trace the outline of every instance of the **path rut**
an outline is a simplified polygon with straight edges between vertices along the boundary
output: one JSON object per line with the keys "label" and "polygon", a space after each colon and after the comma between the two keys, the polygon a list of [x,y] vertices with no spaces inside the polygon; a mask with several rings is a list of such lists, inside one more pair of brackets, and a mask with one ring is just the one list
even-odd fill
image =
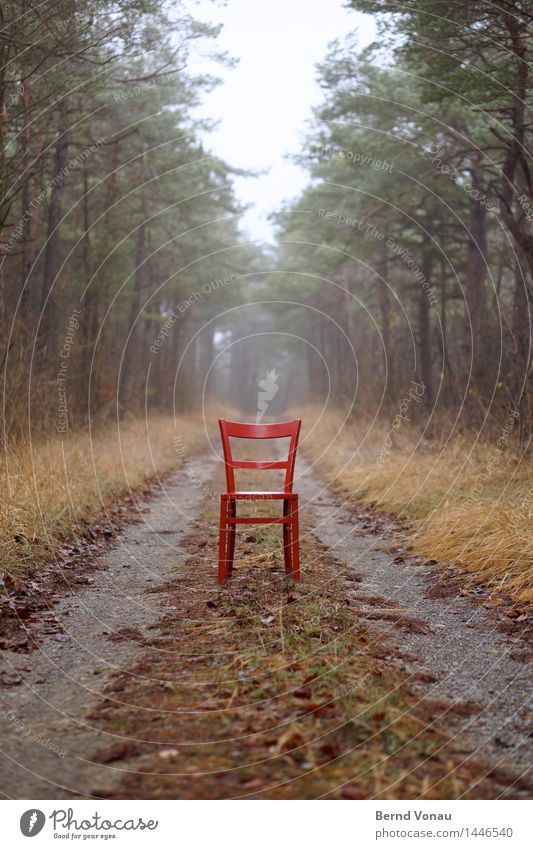
{"label": "path rut", "polygon": [[[495,766],[504,766],[523,776],[530,770],[532,761],[531,688],[531,664],[512,659],[518,647],[498,629],[497,620],[482,605],[462,596],[457,592],[446,598],[430,596],[435,591],[438,574],[434,568],[421,565],[418,559],[385,550],[395,546],[393,535],[365,534],[362,520],[350,505],[341,501],[304,462],[300,463],[298,488],[307,506],[314,513],[313,532],[319,540],[328,546],[338,560],[338,567],[349,577],[355,572],[362,580],[353,591],[360,599],[366,596],[375,601],[369,605],[369,620],[378,634],[385,634],[399,650],[401,667],[408,681],[426,698],[445,701],[454,705],[468,703],[473,713],[460,723],[454,718],[454,730],[464,743],[464,754],[483,758]],[[407,633],[376,615],[375,598],[382,598],[396,606],[402,612],[426,625],[428,633]]]}
{"label": "path rut", "polygon": [[[92,708],[102,701],[106,685],[114,674],[132,664],[143,652],[142,642],[150,625],[159,620],[165,611],[160,595],[146,591],[172,578],[177,566],[188,556],[180,544],[204,496],[203,481],[209,477],[213,463],[207,461],[193,481],[185,468],[163,484],[138,523],[128,525],[105,554],[98,558],[88,586],[80,591],[78,587],[60,600],[51,610],[58,623],[48,635],[43,623],[37,626],[40,648],[27,655],[3,650],[0,662],[0,671],[19,684],[0,690],[0,793],[7,798],[70,798],[111,792],[121,776],[121,772],[92,762],[91,755],[98,746],[111,744],[121,737],[119,728],[115,740],[103,735],[88,717]],[[121,766],[127,770],[128,764],[125,760]]]}

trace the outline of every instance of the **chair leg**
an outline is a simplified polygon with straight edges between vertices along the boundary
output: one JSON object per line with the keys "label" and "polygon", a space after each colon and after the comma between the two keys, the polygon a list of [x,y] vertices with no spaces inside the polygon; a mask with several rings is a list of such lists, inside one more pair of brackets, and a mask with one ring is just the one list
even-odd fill
{"label": "chair leg", "polygon": [[[230,577],[232,573],[233,567],[235,546],[236,528],[235,524],[229,524],[227,530],[227,555],[226,572],[228,577]],[[234,518],[236,515],[236,502],[233,498],[229,504],[229,508],[228,512],[230,516]]]}
{"label": "chair leg", "polygon": [[291,514],[292,520],[291,525],[292,571],[292,576],[295,581],[300,581],[299,558],[299,516],[298,501],[296,498],[292,504]]}
{"label": "chair leg", "polygon": [[226,576],[227,536],[228,538],[227,526],[227,501],[221,498],[220,507],[219,545],[218,572],[218,583],[223,584],[225,580]]}
{"label": "chair leg", "polygon": [[[285,570],[287,574],[292,574],[291,539],[291,525],[288,523],[283,525],[283,542],[284,554]],[[283,501],[283,516],[288,517],[290,513],[290,508],[289,510],[290,503],[288,499]]]}

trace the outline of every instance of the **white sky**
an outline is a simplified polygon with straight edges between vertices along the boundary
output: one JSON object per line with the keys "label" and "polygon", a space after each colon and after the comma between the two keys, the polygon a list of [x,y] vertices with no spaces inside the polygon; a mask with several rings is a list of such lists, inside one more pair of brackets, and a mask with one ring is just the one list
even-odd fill
{"label": "white sky", "polygon": [[321,102],[323,94],[316,80],[315,64],[324,58],[330,41],[357,29],[361,48],[369,43],[375,34],[373,18],[343,8],[343,0],[228,0],[225,4],[199,0],[189,5],[194,17],[224,25],[218,40],[218,48],[241,60],[235,69],[226,69],[208,65],[197,56],[193,58],[192,71],[208,70],[223,79],[223,83],[207,96],[197,114],[219,121],[219,127],[204,139],[208,147],[232,166],[269,172],[257,178],[235,178],[235,188],[240,201],[255,204],[243,217],[242,226],[253,239],[272,241],[272,230],[266,216],[278,208],[283,200],[296,197],[308,182],[307,172],[283,156],[299,152],[312,107]]}

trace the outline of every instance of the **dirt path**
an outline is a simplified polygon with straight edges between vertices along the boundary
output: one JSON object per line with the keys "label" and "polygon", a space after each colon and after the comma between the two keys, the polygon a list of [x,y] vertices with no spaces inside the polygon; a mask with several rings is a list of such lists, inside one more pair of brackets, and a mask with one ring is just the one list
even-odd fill
{"label": "dirt path", "polygon": [[[399,549],[394,550],[394,534],[392,529],[382,529],[370,534],[364,530],[365,521],[359,514],[323,489],[320,480],[306,467],[300,469],[299,490],[312,506],[315,515],[314,534],[331,549],[346,577],[354,570],[362,579],[355,592],[359,600],[369,602],[368,617],[378,632],[386,635],[403,657],[401,668],[408,682],[427,698],[444,701],[450,704],[469,704],[470,710],[462,722],[454,720],[453,724],[465,753],[481,756],[494,765],[512,767],[519,775],[532,767],[531,664],[517,659],[522,653],[513,638],[504,635],[498,627],[498,620],[482,605],[459,595],[455,587],[444,587],[437,582],[435,569],[422,565]],[[409,617],[414,617],[420,624],[419,628],[396,630],[394,614],[391,622],[379,615],[380,597],[384,608],[393,606]]]}
{"label": "dirt path", "polygon": [[[160,597],[147,591],[172,577],[183,556],[182,539],[189,528],[189,517],[195,519],[204,494],[200,476],[194,482],[182,471],[164,485],[138,523],[127,526],[106,554],[98,558],[96,570],[91,572],[87,587],[81,590],[77,586],[45,614],[32,630],[41,644],[39,650],[26,655],[10,651],[2,651],[0,671],[0,730],[2,766],[0,770],[0,792],[7,798],[62,798],[78,795],[104,794],[110,791],[120,776],[112,770],[93,763],[91,753],[107,739],[89,718],[91,709],[101,701],[106,686],[113,676],[141,657],[148,627],[164,614],[165,606]],[[209,477],[212,463],[203,465],[203,477]]]}
{"label": "dirt path", "polygon": [[[432,570],[401,554],[387,552],[395,536],[367,532],[365,519],[339,501],[302,460],[299,467],[303,525],[303,582],[287,594],[275,530],[262,535],[243,534],[236,549],[240,567],[230,585],[219,592],[215,583],[217,501],[205,495],[209,487],[180,471],[155,499],[139,523],[126,527],[117,544],[103,556],[89,586],[62,599],[37,627],[43,644],[29,655],[3,652],[0,721],[3,757],[0,791],[10,798],[67,798],[79,796],[150,798],[267,796],[305,798],[323,796],[353,798],[417,796],[525,797],[532,791],[524,777],[532,754],[527,701],[531,666],[512,657],[519,650],[482,606],[454,594],[444,598]],[[193,472],[211,485],[214,463],[197,461]],[[193,531],[184,514],[196,518]]]}

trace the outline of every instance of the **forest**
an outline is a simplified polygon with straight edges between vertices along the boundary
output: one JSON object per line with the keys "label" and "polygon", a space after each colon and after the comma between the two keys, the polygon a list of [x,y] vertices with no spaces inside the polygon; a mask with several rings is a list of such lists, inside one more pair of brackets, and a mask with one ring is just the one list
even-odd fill
{"label": "forest", "polygon": [[[360,52],[355,33],[335,42],[317,71],[325,94],[302,150],[293,155],[309,172],[309,188],[276,214],[277,252],[252,244],[239,229],[239,204],[232,188],[232,167],[216,158],[202,143],[193,107],[216,80],[192,76],[187,70],[187,55],[195,40],[216,40],[217,28],[197,22],[177,3],[170,12],[160,3],[84,3],[49,2],[44,23],[33,4],[6,3],[2,10],[2,240],[1,277],[5,439],[30,427],[52,431],[69,372],[68,419],[72,427],[106,419],[116,406],[135,414],[142,409],[145,386],[152,405],[183,410],[201,402],[197,389],[208,376],[207,391],[231,398],[243,411],[255,403],[254,392],[269,339],[256,342],[263,349],[239,358],[239,337],[273,328],[297,328],[299,340],[281,342],[273,367],[293,357],[292,377],[300,402],[322,400],[329,380],[332,402],[342,406],[357,391],[358,410],[389,416],[411,380],[424,387],[421,411],[429,425],[445,416],[457,417],[457,428],[502,427],[510,413],[516,415],[516,435],[524,449],[531,438],[532,185],[528,155],[530,75],[524,56],[532,24],[525,3],[518,17],[503,5],[490,11],[484,2],[457,8],[451,19],[439,16],[446,4],[405,4],[400,15],[386,3],[352,3],[353,8],[378,15],[380,40]],[[257,298],[262,307],[227,312]],[[60,351],[72,331],[67,366]],[[175,393],[169,390],[184,355]]]}
{"label": "forest", "polygon": [[[400,392],[414,379],[424,386],[422,405],[428,421],[452,414],[461,428],[478,428],[487,423],[500,428],[510,412],[517,416],[520,442],[525,448],[531,439],[531,271],[530,74],[524,55],[532,21],[522,3],[519,17],[504,9],[517,4],[501,4],[489,11],[487,3],[458,4],[451,15],[447,3],[403,3],[401,14],[394,15],[394,3],[352,3],[354,7],[380,15],[380,44],[358,53],[353,38],[334,44],[319,71],[325,95],[306,149],[300,155],[310,170],[310,185],[301,198],[278,214],[281,263],[296,273],[292,283],[317,310],[307,334],[331,362],[335,362],[335,394],[351,392],[356,357],[364,407],[394,407]],[[302,271],[309,276],[307,284],[297,276]],[[355,344],[352,356],[346,356],[350,344]],[[336,285],[324,286],[321,276]]]}
{"label": "forest", "polygon": [[[238,235],[238,206],[232,191],[229,166],[205,150],[190,111],[202,93],[215,83],[210,78],[195,78],[186,71],[189,46],[197,39],[215,39],[217,29],[201,25],[175,3],[172,22],[158,3],[128,1],[123,3],[47,2],[44,21],[38,4],[7,3],[2,6],[2,141],[1,269],[4,399],[4,436],[25,431],[30,427],[51,432],[58,423],[58,400],[69,376],[68,418],[71,428],[109,417],[119,396],[121,407],[136,414],[141,408],[150,345],[157,338],[172,308],[200,286],[253,266],[261,254]],[[212,286],[210,304],[181,312],[169,344],[154,358],[150,390],[157,402],[171,407],[172,364],[180,358],[188,342],[222,302],[232,304],[238,285],[219,292]],[[186,379],[180,387],[179,404],[192,403],[194,387],[212,354],[208,331],[195,343]],[[66,358],[64,339],[70,343]]]}

